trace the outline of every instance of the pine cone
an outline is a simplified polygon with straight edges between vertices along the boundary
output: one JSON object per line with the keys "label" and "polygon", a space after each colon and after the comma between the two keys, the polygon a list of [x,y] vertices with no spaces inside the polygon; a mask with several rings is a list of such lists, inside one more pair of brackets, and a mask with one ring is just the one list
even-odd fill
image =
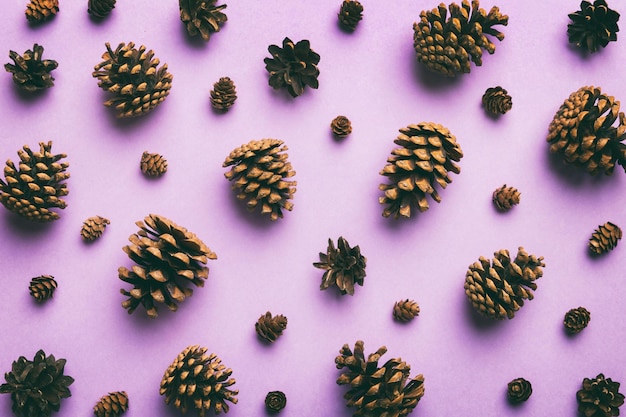
{"label": "pine cone", "polygon": [[163,64],[159,69],[160,60],[155,58],[152,50],[147,51],[144,45],[137,49],[132,41],[127,44],[121,42],[113,52],[109,43],[105,43],[107,50],[102,56],[103,61],[94,67],[93,77],[98,79],[98,87],[115,95],[112,99],[106,101],[104,105],[108,107],[114,107],[118,117],[131,117],[143,115],[151,111],[167,97],[174,77],[167,70],[167,64]]}
{"label": "pine cone", "polygon": [[157,177],[161,176],[166,173],[168,165],[167,166],[167,161],[162,155],[155,153],[149,153],[146,151],[144,151],[141,158],[140,165],[141,171],[146,175],[152,177]]}
{"label": "pine cone", "polygon": [[493,115],[504,114],[508,112],[512,107],[512,97],[508,94],[507,90],[499,86],[496,87],[488,88],[482,97],[482,103],[484,107],[487,112]]}
{"label": "pine cone", "polygon": [[341,115],[333,119],[330,126],[333,134],[340,138],[343,138],[347,136],[352,132],[352,128],[350,120],[346,117]]}
{"label": "pine cone", "polygon": [[227,111],[234,103],[237,98],[235,84],[229,77],[221,77],[218,82],[214,83],[213,88],[210,93],[210,102],[213,107],[218,110]]}
{"label": "pine cone", "polygon": [[607,222],[596,229],[589,240],[589,247],[592,252],[597,255],[602,254],[614,249],[617,246],[618,242],[622,237],[622,230],[616,225],[610,222]]}
{"label": "pine cone", "polygon": [[[590,87],[583,87],[572,93],[559,109],[550,125],[547,140],[550,144],[550,151],[554,153],[561,153],[565,161],[585,168],[590,174],[595,175],[601,172],[607,175],[612,174],[616,164],[621,165],[626,172],[626,146],[623,142],[626,137],[626,121],[623,112],[619,112],[620,104],[614,97],[603,94],[599,88]],[[619,125],[614,126],[617,120]]]}
{"label": "pine cone", "polygon": [[477,66],[482,66],[482,54],[485,49],[490,55],[495,52],[496,45],[486,35],[493,36],[501,42],[504,38],[504,34],[495,29],[495,25],[508,25],[508,16],[501,14],[498,7],[492,7],[488,14],[479,6],[479,0],[471,0],[471,10],[469,0],[463,0],[461,6],[455,3],[449,5],[449,17],[445,4],[441,3],[436,9],[420,12],[420,22],[413,25],[414,33],[414,45],[418,61],[423,63],[431,70],[450,77],[454,76],[458,73],[470,73],[470,61]]}
{"label": "pine cone", "polygon": [[604,417],[619,416],[620,412],[619,407],[624,404],[625,396],[619,392],[620,382],[613,382],[611,378],[606,378],[601,372],[596,378],[592,379],[588,378],[584,378],[582,385],[582,389],[578,391],[576,395],[578,403],[578,412],[587,417]]}
{"label": "pine cone", "polygon": [[53,294],[57,286],[57,282],[55,280],[53,276],[47,275],[43,275],[41,276],[32,278],[29,286],[29,290],[30,294],[34,297],[36,301],[40,303],[49,299],[53,297]]}
{"label": "pine cone", "polygon": [[583,307],[579,307],[570,310],[565,314],[563,323],[566,329],[569,333],[575,334],[581,332],[585,328],[586,328],[590,320],[590,312]]}
{"label": "pine cone", "polygon": [[265,405],[268,411],[273,412],[278,412],[285,408],[287,401],[286,397],[284,393],[280,391],[272,391],[267,394],[265,400]]}
{"label": "pine cone", "polygon": [[528,254],[521,246],[516,257],[512,262],[508,250],[501,250],[494,253],[494,257],[491,261],[481,256],[478,261],[469,266],[464,287],[466,295],[474,308],[486,317],[500,320],[505,318],[512,319],[517,311],[524,305],[524,300],[530,300],[534,298],[533,291],[537,289],[535,281],[543,276],[542,266],[544,268],[543,258]]}
{"label": "pine cone", "polygon": [[75,380],[70,376],[64,375],[65,359],[56,360],[53,355],[46,356],[43,350],[39,350],[35,355],[33,361],[27,360],[23,355],[12,363],[12,370],[5,374],[6,383],[0,385],[0,393],[11,393],[12,409],[16,417],[49,417],[53,411],[59,411],[62,398],[69,398],[71,394],[69,387]]}
{"label": "pine cone", "polygon": [[15,65],[8,63],[4,66],[6,71],[12,73],[13,82],[22,89],[28,92],[33,92],[54,86],[54,79],[50,73],[58,67],[58,62],[54,60],[42,60],[44,48],[38,44],[34,44],[33,50],[26,50],[22,57],[14,51],[10,51],[9,56],[13,61]]}
{"label": "pine cone", "polygon": [[88,12],[93,18],[98,19],[102,19],[109,15],[114,8],[115,8],[116,0],[88,0]]}
{"label": "pine cone", "polygon": [[609,8],[605,0],[594,0],[593,5],[588,1],[581,1],[580,10],[568,15],[571,20],[567,30],[569,42],[575,44],[579,47],[592,53],[597,51],[600,47],[605,48],[610,41],[616,41],[619,28],[617,23],[621,14]]}
{"label": "pine cone", "polygon": [[211,33],[215,32],[219,32],[220,28],[227,20],[227,16],[221,11],[227,7],[226,5],[215,6],[216,0],[179,0],[180,16],[181,20],[186,26],[187,31],[190,36],[195,36],[200,34],[203,40],[209,41]]}
{"label": "pine cone", "polygon": [[65,180],[71,176],[65,172],[69,164],[65,162],[58,162],[67,155],[65,154],[52,155],[51,150],[52,142],[45,143],[40,142],[40,152],[34,152],[26,145],[17,152],[20,159],[20,163],[17,168],[11,160],[7,160],[4,171],[6,183],[0,178],[0,202],[8,209],[30,220],[38,222],[49,222],[60,219],[59,214],[50,210],[56,208],[63,209],[68,205],[61,197],[66,196],[68,192]]}
{"label": "pine cone", "polygon": [[30,2],[27,6],[25,13],[26,17],[29,22],[41,22],[49,19],[55,16],[59,11],[59,4],[58,0],[30,0]]}
{"label": "pine cone", "polygon": [[506,211],[510,210],[513,206],[519,204],[521,194],[516,188],[512,187],[507,187],[505,183],[503,186],[495,190],[492,196],[492,200],[498,210],[502,211]]}
{"label": "pine cone", "polygon": [[393,313],[393,317],[397,320],[403,322],[407,322],[418,316],[420,312],[420,309],[417,303],[413,300],[406,299],[399,301],[394,304]]}
{"label": "pine cone", "polygon": [[344,0],[341,5],[338,15],[339,22],[345,27],[351,30],[355,30],[356,26],[363,19],[362,14],[364,9],[362,5],[359,1],[355,0]]}
{"label": "pine cone", "polygon": [[124,413],[128,408],[128,394],[124,391],[118,391],[116,392],[112,392],[102,397],[94,407],[94,414],[98,417],[117,417]]}
{"label": "pine cone", "polygon": [[185,413],[190,409],[195,409],[199,411],[199,416],[204,417],[206,412],[218,414],[222,412],[227,413],[230,407],[227,401],[236,404],[238,400],[236,396],[239,391],[229,389],[236,381],[231,377],[232,369],[225,367],[214,353],[207,355],[207,347],[190,346],[183,350],[165,372],[160,385],[160,395],[165,395],[166,404],[173,403],[181,412]]}
{"label": "pine cone", "polygon": [[92,216],[85,220],[81,229],[81,234],[82,238],[86,241],[93,241],[99,238],[103,233],[106,227],[110,222],[109,220],[103,217],[99,216]]}
{"label": "pine cone", "polygon": [[254,210],[257,206],[261,206],[261,213],[270,215],[271,220],[276,220],[283,217],[283,209],[291,211],[294,205],[289,201],[296,191],[297,181],[286,181],[285,179],[295,175],[291,163],[287,162],[288,154],[284,152],[289,149],[281,140],[273,139],[264,139],[262,140],[254,140],[233,150],[223,163],[223,167],[233,166],[229,171],[224,174],[229,181],[234,181],[231,188],[237,192],[237,198],[241,200],[247,200],[246,204],[249,210]]}
{"label": "pine cone", "polygon": [[320,60],[320,55],[310,48],[310,42],[307,40],[302,40],[294,44],[288,37],[285,37],[282,44],[282,48],[276,45],[270,45],[268,49],[273,58],[264,58],[266,70],[270,73],[269,81],[269,85],[276,89],[283,87],[287,87],[289,94],[293,97],[301,96],[306,86],[314,89],[318,89],[318,77],[320,72],[317,65]]}
{"label": "pine cone", "polygon": [[259,337],[260,337],[268,342],[272,342],[276,341],[278,337],[282,335],[282,332],[286,329],[288,320],[284,315],[277,315],[273,317],[271,313],[268,311],[258,319],[257,323],[255,323],[255,329]]}
{"label": "pine cone", "polygon": [[160,215],[151,214],[142,221],[135,222],[140,230],[128,238],[131,244],[122,248],[136,264],[129,270],[124,267],[118,269],[120,279],[133,285],[129,292],[121,288],[120,292],[129,298],[121,304],[131,314],[141,303],[149,317],[156,318],[158,314],[155,303],[164,303],[172,312],[178,309],[176,302],[182,302],[194,292],[186,284],[193,284],[198,287],[204,286],[204,281],[208,278],[209,270],[205,265],[208,259],[217,259],[216,255],[193,233]]}
{"label": "pine cone", "polygon": [[515,403],[524,402],[531,396],[532,392],[532,387],[530,382],[523,378],[516,378],[507,384],[508,389],[507,394],[509,401]]}
{"label": "pine cone", "polygon": [[462,151],[454,136],[444,126],[434,123],[419,123],[400,129],[400,134],[394,142],[401,147],[393,150],[380,174],[389,178],[389,184],[380,184],[379,189],[384,191],[384,196],[379,198],[379,203],[388,205],[383,211],[383,217],[388,217],[393,214],[394,218],[403,217],[410,217],[412,211],[416,206],[421,212],[425,211],[430,207],[425,196],[430,195],[436,202],[440,202],[441,198],[434,187],[438,183],[443,189],[452,181],[448,174],[449,172],[460,173],[460,167],[453,162],[459,162],[463,155]]}
{"label": "pine cone", "polygon": [[325,270],[319,290],[324,290],[332,286],[336,286],[340,290],[342,295],[348,294],[353,296],[355,284],[363,286],[367,258],[361,255],[359,246],[351,247],[345,238],[339,236],[337,248],[335,248],[333,241],[329,239],[326,253],[319,252],[320,262],[313,263],[313,266]]}
{"label": "pine cone", "polygon": [[389,360],[379,369],[378,360],[388,350],[383,346],[365,359],[363,341],[357,341],[353,353],[345,343],[335,361],[337,369],[347,368],[336,381],[338,385],[351,385],[344,397],[347,401],[347,406],[358,408],[353,416],[363,416],[382,417],[393,416],[402,417],[411,413],[424,394],[424,378],[421,374],[416,376],[407,383],[411,367],[399,358]]}

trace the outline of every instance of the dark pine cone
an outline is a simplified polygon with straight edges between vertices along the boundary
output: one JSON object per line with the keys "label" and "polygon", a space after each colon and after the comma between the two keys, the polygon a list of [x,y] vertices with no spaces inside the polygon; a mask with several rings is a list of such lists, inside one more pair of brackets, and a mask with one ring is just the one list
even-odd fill
{"label": "dark pine cone", "polygon": [[92,241],[97,239],[101,236],[104,231],[106,227],[110,222],[109,220],[101,216],[92,216],[83,222],[83,225],[80,232],[82,237],[85,241]]}
{"label": "dark pine cone", "polygon": [[140,164],[140,168],[143,174],[152,177],[157,177],[161,176],[166,173],[168,165],[166,159],[162,155],[155,153],[149,153],[146,151],[144,151],[141,158]]}
{"label": "dark pine cone", "polygon": [[287,87],[289,94],[293,97],[301,96],[306,86],[314,89],[318,89],[318,77],[320,72],[317,65],[320,60],[320,55],[310,48],[310,42],[307,40],[302,40],[294,44],[289,38],[285,37],[282,44],[282,48],[276,45],[271,45],[267,48],[272,56],[264,59],[266,70],[270,73],[269,85],[276,89]]}
{"label": "dark pine cone", "polygon": [[344,0],[341,5],[340,10],[338,14],[338,18],[341,25],[351,30],[355,30],[356,26],[363,19],[362,14],[364,9],[362,5],[359,1],[355,0]]}
{"label": "dark pine cone", "polygon": [[609,8],[605,0],[595,0],[592,5],[589,1],[581,1],[580,10],[568,15],[571,20],[567,30],[569,42],[575,44],[579,47],[592,53],[597,51],[600,47],[605,48],[610,41],[617,41],[618,23],[620,14]]}
{"label": "dark pine cone", "polygon": [[124,413],[128,408],[128,394],[124,391],[119,391],[115,392],[112,392],[107,395],[103,396],[93,408],[94,414],[98,417],[117,417]]}
{"label": "dark pine cone", "polygon": [[595,379],[584,378],[582,385],[582,389],[578,391],[576,395],[578,403],[578,412],[587,417],[606,417],[619,416],[620,412],[619,407],[624,404],[625,396],[619,392],[620,382],[613,382],[611,378],[605,378],[601,372]]}
{"label": "dark pine cone", "polygon": [[272,391],[267,394],[265,400],[265,405],[268,411],[273,412],[278,412],[285,408],[287,401],[286,397],[284,393],[280,391]]}
{"label": "dark pine cone", "polygon": [[482,97],[482,103],[484,107],[487,112],[493,115],[504,114],[509,111],[512,107],[512,98],[505,89],[499,86],[496,87],[488,88]]}
{"label": "dark pine cone", "polygon": [[510,210],[513,206],[519,204],[520,200],[521,193],[517,189],[513,187],[507,187],[505,183],[503,186],[495,190],[492,196],[492,200],[498,210],[502,211],[506,211]]}
{"label": "dark pine cone", "polygon": [[336,286],[340,290],[342,295],[348,294],[353,296],[355,284],[363,286],[364,278],[366,274],[365,268],[367,259],[361,254],[359,246],[351,247],[345,238],[339,236],[337,248],[335,248],[333,241],[329,239],[326,253],[319,252],[320,261],[312,264],[317,268],[324,269],[325,271],[322,277],[322,282],[320,286],[320,290],[324,290],[332,286]]}
{"label": "dark pine cone", "polygon": [[206,413],[212,411],[216,414],[228,412],[230,407],[227,401],[236,404],[238,391],[229,389],[236,382],[232,376],[232,369],[225,367],[214,353],[207,354],[207,347],[190,346],[183,350],[165,372],[160,385],[160,395],[165,395],[166,404],[173,403],[182,413],[186,413],[189,409],[195,409],[199,411],[199,416],[204,417]]}
{"label": "dark pine cone", "polygon": [[226,111],[233,105],[237,98],[235,84],[229,77],[221,77],[218,82],[214,83],[213,88],[210,93],[210,100],[212,107],[218,110]]}
{"label": "dark pine cone", "polygon": [[216,0],[179,0],[180,16],[181,20],[186,26],[187,31],[190,36],[197,36],[199,33],[203,40],[209,41],[211,34],[215,32],[219,32],[220,28],[227,20],[227,15],[221,11],[227,7],[226,5],[215,6]]}
{"label": "dark pine cone", "polygon": [[58,62],[54,60],[42,60],[44,48],[38,44],[34,44],[33,50],[26,50],[22,57],[16,52],[11,50],[9,56],[13,61],[15,65],[8,63],[4,66],[6,71],[12,73],[13,82],[20,88],[28,92],[33,92],[54,86],[54,79],[50,73],[58,67]]}
{"label": "dark pine cone", "polygon": [[532,393],[532,387],[530,382],[523,378],[517,378],[508,383],[507,388],[507,395],[509,400],[513,403],[517,403],[526,401],[530,397]]}
{"label": "dark pine cone", "polygon": [[255,324],[255,329],[259,337],[260,337],[268,342],[272,342],[276,341],[278,337],[282,335],[282,332],[286,329],[288,321],[284,315],[276,315],[273,318],[271,312],[267,311],[266,314],[261,316]]}
{"label": "dark pine cone", "polygon": [[43,350],[39,350],[32,361],[27,360],[24,356],[20,356],[12,365],[12,370],[5,374],[6,383],[0,385],[0,393],[11,393],[12,409],[16,417],[49,417],[53,411],[57,412],[60,408],[61,400],[72,396],[69,387],[75,380],[71,377],[64,374],[65,359],[56,360],[53,355],[46,356]]}
{"label": "dark pine cone", "polygon": [[607,222],[596,229],[589,240],[589,247],[592,252],[597,255],[602,254],[614,249],[617,246],[618,242],[622,237],[622,230],[616,225],[610,222]]}
{"label": "dark pine cone", "polygon": [[149,317],[156,318],[158,314],[155,303],[164,303],[171,311],[177,311],[177,303],[192,295],[193,290],[186,285],[192,284],[198,287],[204,286],[204,281],[208,278],[209,270],[205,265],[209,259],[217,259],[216,255],[193,233],[162,216],[151,214],[142,221],[135,222],[140,230],[128,238],[131,244],[122,248],[136,264],[129,270],[123,266],[118,269],[119,279],[134,285],[130,292],[121,288],[120,292],[129,298],[121,304],[131,314],[141,303]]}
{"label": "dark pine cone", "polygon": [[43,275],[41,276],[32,278],[29,286],[29,290],[30,294],[34,297],[37,302],[42,302],[47,300],[52,297],[55,290],[57,286],[57,282],[55,280],[53,276],[47,275]]}
{"label": "dark pine cone", "polygon": [[98,19],[102,19],[109,15],[114,8],[117,0],[88,0],[88,12],[93,18]]}
{"label": "dark pine cone", "polygon": [[420,311],[419,305],[413,300],[406,299],[399,301],[394,304],[393,313],[393,317],[397,320],[403,322],[407,322],[411,320],[415,317],[419,315]]}
{"label": "dark pine cone", "polygon": [[575,334],[581,332],[587,326],[590,321],[590,312],[583,307],[579,307],[570,310],[565,314],[563,323],[566,329],[569,333]]}
{"label": "dark pine cone", "polygon": [[340,138],[343,138],[347,136],[352,132],[352,128],[350,120],[346,117],[341,115],[333,119],[330,126],[333,134]]}
{"label": "dark pine cone", "polygon": [[25,13],[26,17],[29,22],[41,22],[49,19],[55,16],[59,11],[59,0],[31,0],[27,7]]}

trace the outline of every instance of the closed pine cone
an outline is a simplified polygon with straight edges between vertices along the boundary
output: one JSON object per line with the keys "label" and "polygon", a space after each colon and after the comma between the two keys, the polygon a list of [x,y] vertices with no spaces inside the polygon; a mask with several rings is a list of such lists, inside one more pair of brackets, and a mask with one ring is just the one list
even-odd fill
{"label": "closed pine cone", "polygon": [[117,417],[124,413],[128,408],[128,394],[124,391],[116,391],[102,397],[94,407],[94,414],[98,417]]}
{"label": "closed pine cone", "polygon": [[88,12],[93,18],[98,19],[102,19],[109,15],[114,8],[117,0],[88,0]]}
{"label": "closed pine cone", "polygon": [[190,36],[195,36],[200,35],[204,41],[209,41],[211,34],[219,31],[221,26],[227,21],[227,15],[221,11],[227,7],[226,5],[215,6],[217,0],[179,0],[180,15],[181,21],[185,24],[187,31]]}
{"label": "closed pine cone", "polygon": [[16,51],[10,51],[9,56],[15,64],[6,63],[4,67],[6,71],[12,73],[13,83],[23,90],[29,92],[33,92],[54,86],[54,77],[52,77],[51,72],[58,67],[58,62],[54,60],[42,59],[44,48],[38,44],[34,44],[33,49],[25,51],[22,57]]}
{"label": "closed pine cone", "polygon": [[42,302],[47,300],[53,297],[53,293],[57,287],[57,283],[53,276],[47,275],[43,275],[41,276],[32,278],[29,286],[29,290],[30,294],[34,297],[37,302]]}
{"label": "closed pine cone", "polygon": [[82,238],[86,241],[92,241],[98,239],[103,233],[106,227],[110,222],[109,220],[99,215],[90,217],[84,221],[81,230],[81,234]]}
{"label": "closed pine cone", "polygon": [[45,143],[39,142],[40,148],[39,152],[33,152],[26,144],[18,153],[20,161],[17,168],[11,160],[7,160],[4,172],[6,182],[0,179],[0,202],[8,209],[31,221],[42,222],[49,222],[60,219],[59,214],[51,210],[56,208],[63,209],[68,205],[62,198],[68,194],[67,185],[63,182],[71,175],[66,170],[69,165],[67,162],[58,162],[67,155],[63,154],[52,155],[51,150],[52,142]]}
{"label": "closed pine cone", "polygon": [[622,230],[616,225],[610,222],[607,222],[596,229],[589,240],[589,247],[592,252],[597,255],[602,254],[614,249],[617,246],[618,242],[622,237]]}
{"label": "closed pine cone", "polygon": [[141,158],[140,165],[141,171],[146,175],[152,177],[158,177],[163,175],[167,170],[168,165],[166,159],[162,155],[155,153],[149,153],[146,151],[144,151]]}
{"label": "closed pine cone", "polygon": [[285,408],[287,401],[286,396],[283,392],[279,391],[271,391],[266,395],[265,402],[266,409],[271,412],[278,412]]}
{"label": "closed pine cone", "polygon": [[506,211],[510,210],[513,206],[519,204],[520,200],[521,193],[517,189],[513,187],[507,187],[505,183],[503,186],[495,190],[492,196],[492,200],[498,210],[502,211]]}
{"label": "closed pine cone", "polygon": [[567,331],[574,334],[581,332],[587,326],[590,321],[590,312],[586,308],[582,307],[578,307],[570,310],[565,314],[563,323]]}
{"label": "closed pine cone", "polygon": [[532,387],[531,383],[527,380],[523,378],[517,378],[507,383],[507,395],[509,400],[513,403],[517,403],[526,401],[531,396],[532,392]]}
{"label": "closed pine cone", "polygon": [[394,304],[393,313],[393,317],[397,320],[403,322],[407,322],[411,320],[419,315],[420,311],[419,305],[413,300],[406,299],[399,301]]}
{"label": "closed pine cone", "polygon": [[626,172],[626,144],[622,143],[626,138],[626,120],[623,112],[619,112],[620,104],[614,97],[603,94],[599,88],[591,86],[581,88],[570,95],[557,112],[550,125],[547,141],[550,145],[550,151],[554,153],[560,153],[566,162],[583,167],[592,175],[603,173],[607,175],[612,174],[616,165],[621,165]]}
{"label": "closed pine cone", "polygon": [[276,341],[278,337],[282,335],[282,332],[286,329],[288,320],[284,315],[277,315],[273,317],[270,311],[268,311],[258,319],[257,323],[255,323],[255,329],[259,337],[269,342],[273,342]]}
{"label": "closed pine cone", "polygon": [[362,5],[359,1],[355,0],[344,0],[341,5],[338,15],[339,22],[345,27],[351,30],[355,30],[356,26],[363,19],[362,14],[364,9]]}
{"label": "closed pine cone", "polygon": [[337,247],[335,248],[333,241],[329,239],[326,253],[319,252],[320,261],[312,264],[317,268],[325,270],[319,290],[324,290],[329,288],[334,285],[340,290],[342,295],[348,294],[353,295],[355,285],[363,286],[364,278],[367,275],[365,270],[367,259],[361,254],[359,246],[351,247],[345,238],[339,236]]}
{"label": "closed pine cone", "polygon": [[352,126],[350,121],[347,117],[340,115],[333,119],[330,126],[333,134],[340,138],[343,138],[349,135],[352,131]]}
{"label": "closed pine cone", "polygon": [[498,31],[495,26],[508,24],[508,16],[500,13],[499,9],[495,6],[487,13],[479,6],[479,0],[472,0],[471,7],[469,0],[463,0],[461,6],[455,3],[449,4],[449,15],[444,3],[431,10],[420,12],[420,23],[414,23],[414,45],[418,61],[423,63],[431,70],[450,77],[454,76],[459,73],[469,73],[471,61],[477,66],[482,66],[482,54],[485,49],[490,55],[495,52],[496,46],[486,35],[493,36],[501,42],[504,38],[504,34]]}
{"label": "closed pine cone", "polygon": [[224,174],[229,181],[233,181],[232,189],[237,192],[237,199],[246,200],[247,208],[252,211],[259,206],[262,214],[269,214],[272,221],[283,217],[283,210],[292,211],[293,203],[289,201],[296,191],[297,182],[285,180],[295,175],[291,163],[287,161],[288,156],[287,152],[288,148],[281,140],[273,139],[263,139],[261,140],[254,140],[233,150],[223,163],[223,167],[231,166],[231,170]]}
{"label": "closed pine cone", "polygon": [[619,416],[620,412],[619,408],[624,404],[625,396],[619,392],[620,382],[615,382],[601,373],[595,378],[584,378],[581,389],[577,392],[576,396],[578,403],[578,412],[587,417],[606,417]]}
{"label": "closed pine cone", "polygon": [[499,86],[496,87],[488,88],[482,97],[482,102],[484,107],[487,112],[493,115],[504,114],[509,111],[512,107],[512,98],[505,89]]}
{"label": "closed pine cone", "polygon": [[207,354],[207,348],[194,345],[186,348],[181,352],[165,372],[160,385],[160,395],[165,395],[165,404],[172,404],[184,414],[191,409],[197,409],[200,417],[204,417],[207,412],[217,414],[222,412],[227,413],[230,407],[228,403],[236,404],[238,391],[229,389],[237,381],[231,377],[232,369],[225,367],[215,353]]}
{"label": "closed pine cone", "polygon": [[386,205],[383,213],[383,217],[410,217],[415,207],[421,212],[428,210],[429,206],[426,196],[430,195],[436,202],[440,202],[441,198],[434,187],[438,184],[444,189],[452,180],[447,173],[460,173],[460,167],[456,164],[463,156],[462,150],[456,141],[456,137],[450,133],[448,129],[439,124],[433,123],[419,123],[400,129],[400,134],[393,142],[401,147],[393,150],[387,160],[387,164],[380,173],[389,179],[389,183],[380,185],[379,189],[384,191],[384,195],[378,199],[380,203]]}
{"label": "closed pine cone", "polygon": [[592,53],[607,46],[609,42],[617,40],[619,13],[609,8],[605,0],[596,0],[592,3],[588,1],[581,1],[580,10],[568,15],[572,22],[568,24],[567,32],[570,43],[574,43],[579,47]]}
{"label": "closed pine cone", "polygon": [[31,0],[26,9],[25,13],[26,17],[29,22],[39,22],[47,20],[55,16],[59,11],[59,0]]}
{"label": "closed pine cone", "polygon": [[229,77],[221,77],[218,82],[214,83],[213,88],[210,93],[210,101],[212,106],[218,110],[227,111],[234,103],[237,98],[235,84]]}
{"label": "closed pine cone", "polygon": [[309,40],[302,40],[296,43],[287,37],[284,37],[282,44],[282,48],[276,45],[269,45],[268,50],[272,56],[264,59],[266,70],[270,73],[269,81],[269,85],[275,89],[286,87],[291,96],[295,97],[299,96],[303,93],[306,86],[315,89],[319,87],[318,78],[320,72],[317,65],[320,60],[320,55],[311,49]]}
{"label": "closed pine cone", "polygon": [[474,308],[483,315],[490,318],[501,320],[505,318],[512,319],[517,311],[524,305],[524,300],[532,300],[534,296],[533,291],[537,289],[536,280],[542,277],[544,264],[543,258],[528,254],[521,246],[516,257],[512,261],[508,250],[501,250],[495,253],[492,261],[481,256],[478,261],[469,266],[464,286],[466,295]]}

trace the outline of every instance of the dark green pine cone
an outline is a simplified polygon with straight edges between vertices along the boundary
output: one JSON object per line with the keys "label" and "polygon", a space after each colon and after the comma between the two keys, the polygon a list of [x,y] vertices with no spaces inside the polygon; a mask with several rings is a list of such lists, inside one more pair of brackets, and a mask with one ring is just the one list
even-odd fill
{"label": "dark green pine cone", "polygon": [[507,396],[510,402],[515,403],[523,402],[527,400],[531,396],[532,392],[532,386],[530,382],[523,378],[517,378],[508,383],[507,388]]}
{"label": "dark green pine cone", "polygon": [[619,408],[624,404],[625,396],[619,392],[620,382],[615,382],[601,373],[595,378],[584,378],[581,389],[577,392],[576,396],[578,403],[578,412],[587,417],[608,417],[619,416],[620,412]]}
{"label": "dark green pine cone", "polygon": [[54,79],[50,73],[59,66],[56,60],[42,59],[44,48],[38,44],[34,44],[33,49],[25,51],[21,57],[17,52],[10,50],[9,57],[13,60],[14,64],[7,63],[4,67],[6,71],[12,73],[13,82],[20,88],[28,92],[33,92],[54,86]]}
{"label": "dark green pine cone", "polygon": [[114,8],[117,0],[88,0],[88,12],[93,18],[98,19],[102,19],[109,15]]}
{"label": "dark green pine cone", "polygon": [[354,30],[358,24],[362,19],[362,14],[364,9],[362,4],[356,0],[344,0],[341,5],[340,10],[338,14],[338,18],[341,25],[346,28],[350,30]]}
{"label": "dark green pine cone", "polygon": [[283,392],[279,391],[271,391],[266,395],[265,402],[266,409],[271,412],[276,413],[282,410],[286,405],[287,401],[286,396]]}
{"label": "dark green pine cone", "polygon": [[605,0],[595,0],[593,4],[588,1],[582,1],[580,5],[580,10],[568,15],[571,21],[567,29],[568,37],[570,42],[587,51],[592,53],[607,46],[609,42],[617,40],[619,13],[609,8]]}
{"label": "dark green pine cone", "polygon": [[267,48],[272,56],[264,59],[266,70],[270,73],[269,85],[276,89],[287,87],[289,94],[293,97],[301,96],[306,86],[315,89],[319,88],[318,79],[320,72],[317,65],[320,60],[320,55],[311,49],[309,40],[302,40],[296,43],[285,37],[282,44],[282,48],[276,45],[271,45]]}

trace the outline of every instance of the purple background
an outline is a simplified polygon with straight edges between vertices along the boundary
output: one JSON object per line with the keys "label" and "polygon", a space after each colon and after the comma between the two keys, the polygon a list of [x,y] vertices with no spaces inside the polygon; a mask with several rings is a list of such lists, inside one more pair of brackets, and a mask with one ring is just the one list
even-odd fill
{"label": "purple background", "polygon": [[[85,1],[62,1],[60,14],[44,25],[30,28],[24,16],[25,1],[5,3],[0,19],[0,48],[7,63],[9,49],[22,53],[36,42],[45,46],[44,57],[58,60],[55,87],[34,98],[17,92],[8,73],[0,78],[0,160],[13,159],[22,145],[54,140],[53,151],[69,154],[68,207],[57,222],[42,226],[24,221],[0,209],[1,320],[0,371],[4,373],[21,354],[31,358],[39,348],[68,360],[66,372],[76,378],[58,416],[88,416],[97,400],[109,391],[126,390],[130,397],[129,417],[180,415],[165,404],[157,389],[165,369],[182,349],[191,344],[205,345],[233,369],[240,400],[228,414],[234,417],[265,415],[263,401],[267,391],[284,390],[289,401],[281,416],[351,416],[342,398],[347,388],[337,386],[334,359],[342,345],[364,339],[367,354],[386,344],[389,350],[382,360],[400,356],[412,366],[412,375],[424,373],[426,391],[413,416],[575,416],[575,394],[584,378],[602,373],[618,381],[625,381],[626,330],[623,323],[624,267],[623,246],[602,258],[589,257],[586,243],[594,228],[607,221],[626,226],[624,175],[620,166],[612,177],[594,178],[550,155],[545,140],[549,123],[565,97],[583,85],[594,85],[618,99],[626,97],[626,86],[619,76],[626,60],[624,39],[589,57],[567,44],[566,26],[579,1],[541,2],[500,1],[499,6],[510,18],[505,40],[469,74],[450,81],[424,71],[413,56],[412,25],[423,9],[436,7],[437,1],[364,1],[364,19],[353,34],[337,27],[339,0],[307,1],[251,0],[227,4],[228,23],[206,43],[187,38],[175,1],[120,1],[109,18],[98,24],[88,18]],[[150,321],[140,309],[130,317],[122,307],[117,267],[132,265],[122,250],[137,221],[151,213],[162,214],[197,234],[218,255],[206,284],[173,315],[161,307],[159,319]],[[442,203],[406,222],[381,217],[379,175],[401,126],[432,120],[449,128],[463,148],[462,171],[442,194]],[[298,182],[294,210],[275,223],[245,210],[233,195],[221,164],[232,149],[251,140],[269,137],[285,140]],[[91,73],[106,48],[129,40],[153,50],[175,76],[170,96],[150,115],[131,121],[116,120]],[[545,258],[546,268],[535,297],[511,321],[493,323],[476,316],[462,289],[467,265],[504,247],[514,253],[519,245]],[[279,44],[286,35],[296,42],[306,38],[321,56],[319,88],[294,99],[269,87],[263,61],[269,44]],[[367,257],[367,276],[353,297],[319,289],[322,272],[312,266],[331,238],[345,237]],[[208,99],[213,83],[225,75],[235,80],[239,99],[228,114],[213,113]],[[267,310],[288,316],[288,329],[273,346],[259,342],[253,324]],[[487,116],[479,103],[485,89],[500,84],[513,96],[513,110],[496,120]],[[51,301],[38,306],[27,292],[31,277],[51,273],[60,285]],[[490,194],[505,182],[522,191],[521,204],[505,215],[495,211]],[[144,178],[138,166],[144,150],[163,154],[170,164],[167,174],[157,181]],[[582,304],[592,312],[590,327],[573,338],[564,334],[563,313]],[[84,245],[78,233],[84,219],[97,213],[112,220],[101,240]],[[520,375],[533,383],[533,396],[516,408],[506,402],[506,383]],[[390,313],[395,300],[416,299],[423,312],[407,326],[394,322]],[[342,142],[333,140],[328,123],[341,113],[352,119],[354,133]],[[0,395],[0,415],[10,415],[10,397]],[[622,4],[614,1],[616,11],[626,12]]]}

